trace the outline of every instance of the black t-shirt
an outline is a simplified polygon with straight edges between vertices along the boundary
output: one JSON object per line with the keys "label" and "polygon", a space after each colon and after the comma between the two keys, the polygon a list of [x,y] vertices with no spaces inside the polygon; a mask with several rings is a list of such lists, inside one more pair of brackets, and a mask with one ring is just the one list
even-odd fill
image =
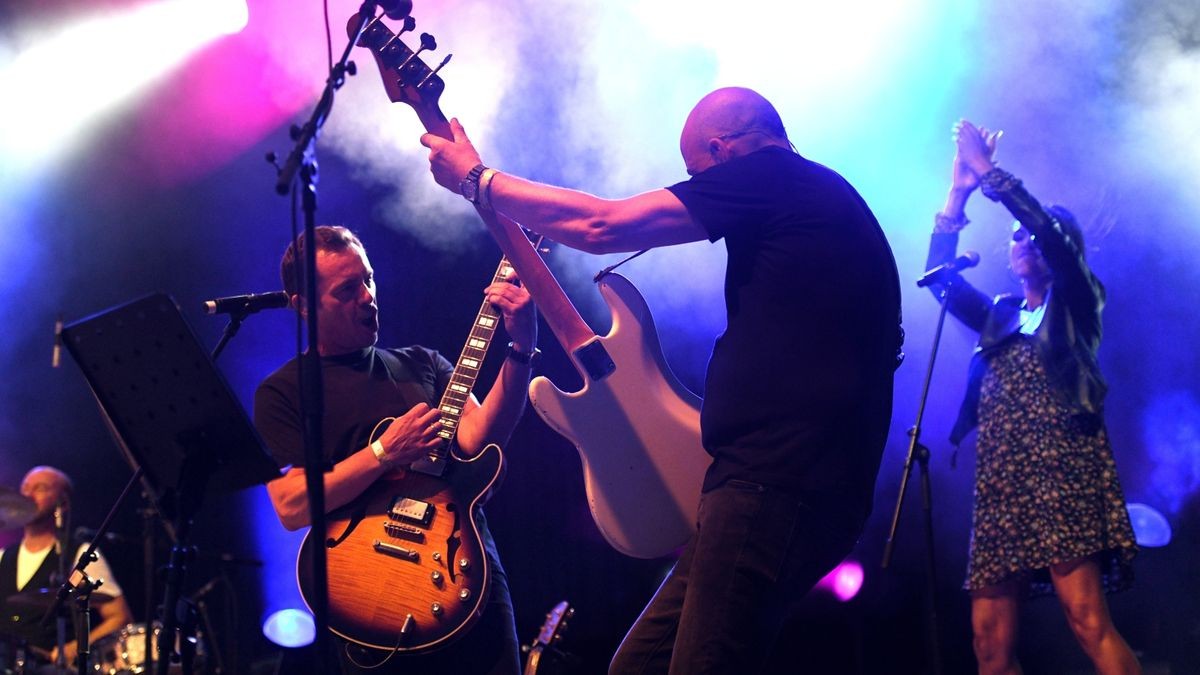
{"label": "black t-shirt", "polygon": [[[435,351],[415,346],[387,351],[396,358],[386,359],[373,347],[349,354],[321,358],[325,404],[323,423],[324,458],[335,463],[368,445],[372,430],[384,417],[399,417],[421,401],[435,407],[453,372],[453,365]],[[303,422],[300,415],[299,372],[297,359],[292,359],[265,379],[256,392],[254,408],[255,424],[278,465],[304,467]]]}
{"label": "black t-shirt", "polygon": [[702,418],[703,444],[716,459],[706,479],[706,489],[735,478],[808,491],[830,493],[869,502],[890,420],[892,378],[901,339],[899,281],[890,248],[873,214],[852,186],[836,172],[782,148],[769,147],[715,166],[669,189],[714,241],[725,238],[728,256],[725,286],[727,330],[717,339],[707,373]]}

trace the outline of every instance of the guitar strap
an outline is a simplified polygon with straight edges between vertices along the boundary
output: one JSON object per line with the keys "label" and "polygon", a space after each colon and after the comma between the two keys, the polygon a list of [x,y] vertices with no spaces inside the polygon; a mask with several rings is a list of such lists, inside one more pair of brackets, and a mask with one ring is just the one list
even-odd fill
{"label": "guitar strap", "polygon": [[[432,400],[421,385],[416,381],[411,370],[398,356],[389,350],[377,347],[374,351],[388,375],[389,381],[400,391],[403,398],[410,407],[419,402],[424,402],[432,407],[438,405],[437,393]],[[400,415],[407,411],[399,411]]]}

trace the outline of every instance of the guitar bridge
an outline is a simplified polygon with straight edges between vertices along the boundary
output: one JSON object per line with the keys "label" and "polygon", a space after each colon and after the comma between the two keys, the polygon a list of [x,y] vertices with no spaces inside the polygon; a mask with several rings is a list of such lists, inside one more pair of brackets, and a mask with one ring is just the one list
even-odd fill
{"label": "guitar bridge", "polygon": [[405,538],[420,543],[425,542],[425,536],[424,532],[417,528],[397,523],[388,522],[383,525],[385,533],[389,536],[395,538]]}
{"label": "guitar bridge", "polygon": [[430,503],[399,496],[394,498],[387,512],[389,520],[416,523],[428,527],[432,519],[435,507]]}

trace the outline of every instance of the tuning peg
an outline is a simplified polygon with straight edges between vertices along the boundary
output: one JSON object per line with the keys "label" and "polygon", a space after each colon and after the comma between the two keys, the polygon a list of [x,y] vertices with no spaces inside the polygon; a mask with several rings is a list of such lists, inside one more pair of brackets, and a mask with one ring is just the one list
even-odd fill
{"label": "tuning peg", "polygon": [[450,60],[454,54],[448,54],[440,63],[437,67],[432,70],[429,74],[418,83],[418,88],[425,86]]}
{"label": "tuning peg", "polygon": [[398,36],[406,32],[409,32],[414,30],[416,26],[416,20],[411,16],[407,16],[404,20],[403,25],[397,33],[397,37]]}
{"label": "tuning peg", "polygon": [[[406,58],[400,65],[396,67],[396,71],[401,72],[424,51],[432,51],[436,49],[436,41],[432,36],[427,33],[422,33],[420,40],[421,44],[419,48]],[[423,84],[428,80],[429,76],[426,76],[418,85],[418,87]],[[402,79],[399,84],[404,87],[404,82]],[[442,65],[446,65],[444,60]],[[436,70],[432,72],[436,73]]]}
{"label": "tuning peg", "polygon": [[347,62],[345,69],[346,73],[351,76],[355,76],[357,73],[357,67],[355,62],[351,60]]}

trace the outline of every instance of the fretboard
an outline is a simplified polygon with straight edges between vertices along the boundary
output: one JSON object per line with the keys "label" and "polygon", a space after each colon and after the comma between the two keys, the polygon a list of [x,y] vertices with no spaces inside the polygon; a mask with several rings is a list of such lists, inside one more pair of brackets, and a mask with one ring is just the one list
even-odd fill
{"label": "fretboard", "polygon": [[[463,411],[469,399],[483,362],[501,319],[498,310],[485,299],[482,303],[439,405],[442,427],[439,434],[446,442],[437,454],[443,455],[456,434]],[[506,257],[502,258],[491,282],[506,282],[512,275],[512,267]]]}

